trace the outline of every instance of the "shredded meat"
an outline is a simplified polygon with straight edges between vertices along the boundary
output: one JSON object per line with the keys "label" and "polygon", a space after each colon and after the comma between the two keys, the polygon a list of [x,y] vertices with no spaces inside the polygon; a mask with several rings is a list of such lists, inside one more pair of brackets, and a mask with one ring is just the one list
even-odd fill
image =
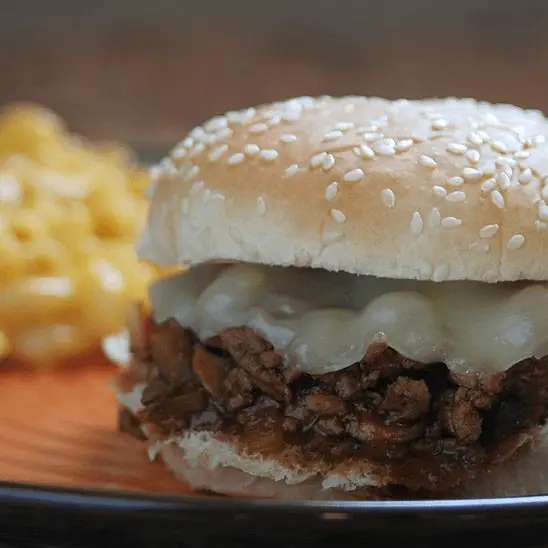
{"label": "shredded meat", "polygon": [[[142,420],[151,422],[170,435],[189,428],[211,430],[237,435],[256,450],[273,451],[290,444],[303,458],[331,460],[335,464],[344,459],[361,457],[382,463],[389,461],[399,484],[417,489],[447,489],[486,464],[513,445],[514,436],[538,427],[545,419],[548,407],[548,358],[524,360],[503,373],[484,375],[472,373],[453,373],[443,364],[424,364],[407,359],[380,342],[371,345],[363,359],[338,372],[313,376],[285,366],[284,356],[257,332],[247,327],[235,327],[223,330],[219,335],[201,343],[191,331],[183,328],[173,319],[151,327],[147,348],[140,348],[139,355],[151,356],[144,361],[136,358],[136,369],[148,384],[142,396],[143,411],[131,421],[136,428]],[[440,474],[433,486],[427,466]]]}
{"label": "shredded meat", "polygon": [[429,410],[430,396],[426,383],[422,380],[415,380],[405,377],[400,377],[388,386],[385,398],[379,408],[381,412],[386,411],[395,421],[408,422],[412,422],[417,420]]}

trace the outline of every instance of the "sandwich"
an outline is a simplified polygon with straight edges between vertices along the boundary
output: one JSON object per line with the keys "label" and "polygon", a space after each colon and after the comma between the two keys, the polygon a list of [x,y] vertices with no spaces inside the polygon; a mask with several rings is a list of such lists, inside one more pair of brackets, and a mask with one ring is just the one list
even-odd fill
{"label": "sandwich", "polygon": [[233,496],[292,499],[434,497],[450,493],[510,459],[537,436],[545,423],[548,400],[548,123],[540,112],[467,99],[391,100],[355,97],[303,97],[216,116],[190,132],[152,172],[148,225],[137,246],[139,258],[163,267],[182,269],[150,286],[149,303],[132,305],[128,321],[131,362],[118,376],[116,388],[121,409],[121,427],[143,440],[152,458],[159,455],[178,477],[195,489]]}

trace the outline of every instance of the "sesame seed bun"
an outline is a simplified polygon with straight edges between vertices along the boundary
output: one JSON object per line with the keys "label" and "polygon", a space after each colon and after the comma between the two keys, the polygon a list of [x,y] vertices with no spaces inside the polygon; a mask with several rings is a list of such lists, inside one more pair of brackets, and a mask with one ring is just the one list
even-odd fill
{"label": "sesame seed bun", "polygon": [[149,224],[137,249],[142,258],[164,266],[184,265],[219,260],[319,268],[376,276],[440,281],[465,279],[492,282],[522,279],[545,280],[548,269],[548,144],[548,125],[541,113],[506,105],[492,105],[467,99],[396,101],[358,97],[335,98],[299,98],[215,117],[191,132],[153,172]]}

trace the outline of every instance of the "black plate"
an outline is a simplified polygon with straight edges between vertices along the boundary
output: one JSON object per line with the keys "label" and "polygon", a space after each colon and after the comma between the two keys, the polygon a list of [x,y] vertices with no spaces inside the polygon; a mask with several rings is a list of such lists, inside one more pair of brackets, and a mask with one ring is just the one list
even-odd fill
{"label": "black plate", "polygon": [[373,547],[392,543],[408,546],[463,546],[467,543],[484,547],[501,547],[510,546],[529,547],[548,546],[548,496],[521,498],[454,501],[285,503],[236,500],[232,499],[155,496],[59,489],[29,485],[0,483],[0,546],[61,546],[81,547],[128,546],[134,548],[143,546],[234,547],[254,547],[333,546],[334,541]]}

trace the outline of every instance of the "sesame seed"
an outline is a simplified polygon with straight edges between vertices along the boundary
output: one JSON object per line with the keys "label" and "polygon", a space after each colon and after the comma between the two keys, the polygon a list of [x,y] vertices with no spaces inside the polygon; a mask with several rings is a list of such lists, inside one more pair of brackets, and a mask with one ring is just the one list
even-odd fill
{"label": "sesame seed", "polygon": [[421,215],[419,211],[415,211],[412,216],[410,227],[411,228],[411,232],[415,235],[420,235],[422,232],[424,227],[424,223]]}
{"label": "sesame seed", "polygon": [[436,228],[440,226],[441,222],[441,214],[438,208],[434,207],[435,208],[432,208],[429,214],[429,224],[431,228]]}
{"label": "sesame seed", "polygon": [[299,120],[301,116],[301,110],[299,110],[295,109],[288,112],[283,113],[281,117],[281,121],[288,123],[295,122]]}
{"label": "sesame seed", "polygon": [[384,156],[391,156],[396,153],[395,146],[396,142],[392,139],[383,139],[372,143],[372,147],[376,154]]}
{"label": "sesame seed", "polygon": [[335,126],[336,129],[343,132],[349,131],[355,127],[355,124],[351,122],[338,122]]}
{"label": "sesame seed", "polygon": [[338,139],[342,137],[343,133],[339,130],[334,130],[330,131],[324,135],[323,140],[325,142],[330,142]]}
{"label": "sesame seed", "polygon": [[206,134],[205,130],[200,126],[196,126],[190,133],[190,137],[194,138],[195,140],[199,140],[203,138]]}
{"label": "sesame seed", "polygon": [[245,157],[243,153],[236,153],[231,155],[228,159],[228,164],[231,165],[236,165],[242,163],[245,159]]}
{"label": "sesame seed", "polygon": [[198,143],[189,151],[188,156],[189,158],[193,158],[198,156],[202,153],[203,153],[205,149],[205,145],[202,143]]}
{"label": "sesame seed", "polygon": [[483,239],[487,239],[492,237],[497,233],[499,229],[499,225],[497,224],[489,224],[491,225],[486,225],[479,229],[479,237]]}
{"label": "sesame seed", "polygon": [[488,179],[482,183],[480,188],[484,191],[490,191],[494,189],[496,187],[497,183],[496,179],[492,178],[491,178],[489,179]]}
{"label": "sesame seed", "polygon": [[436,185],[432,187],[432,190],[433,194],[439,197],[443,197],[447,196],[448,192],[447,191],[444,187],[437,185]]}
{"label": "sesame seed", "polygon": [[325,196],[328,201],[330,201],[334,199],[337,195],[339,190],[338,183],[334,181],[335,182],[332,182],[326,187],[325,192]]}
{"label": "sesame seed", "polygon": [[503,172],[510,178],[514,177],[513,176],[513,170],[512,166],[508,165],[503,165],[499,167],[501,167],[502,171]]}
{"label": "sesame seed", "polygon": [[202,143],[207,146],[211,146],[217,143],[217,134],[208,134],[202,139]]}
{"label": "sesame seed", "polygon": [[300,170],[300,166],[296,164],[292,164],[285,169],[284,176],[285,179],[292,177],[297,174]]}
{"label": "sesame seed", "polygon": [[195,165],[193,165],[188,171],[185,178],[188,180],[190,180],[197,176],[200,171],[200,170],[199,166]]}
{"label": "sesame seed", "polygon": [[468,135],[467,139],[469,143],[475,146],[479,146],[480,145],[484,142],[480,135],[476,132],[472,132]]}
{"label": "sesame seed", "polygon": [[542,221],[537,220],[534,222],[535,228],[538,231],[543,231],[547,229],[548,229],[548,223]]}
{"label": "sesame seed", "polygon": [[491,193],[491,200],[494,205],[500,209],[504,209],[505,207],[505,200],[502,194],[497,190],[493,190]]}
{"label": "sesame seed", "polygon": [[368,159],[372,159],[375,155],[375,153],[372,148],[364,144],[363,144],[353,148],[353,153],[357,156],[362,157]]}
{"label": "sesame seed", "polygon": [[348,104],[344,106],[344,111],[347,113],[352,113],[355,109],[355,105],[353,104]]}
{"label": "sesame seed", "polygon": [[251,124],[256,114],[256,109],[252,107],[241,112],[240,123],[240,124],[245,125]]}
{"label": "sesame seed", "polygon": [[259,123],[249,127],[249,132],[253,134],[260,134],[265,132],[269,130],[268,126],[264,123]]}
{"label": "sesame seed", "polygon": [[512,167],[516,166],[517,165],[517,161],[513,158],[502,156],[498,156],[495,161],[496,164],[502,166],[506,165]]}
{"label": "sesame seed", "polygon": [[281,115],[274,115],[270,117],[269,117],[267,121],[267,124],[271,127],[275,126],[281,123]]}
{"label": "sesame seed", "polygon": [[487,161],[480,166],[480,168],[483,172],[485,176],[489,176],[487,177],[493,176],[496,171],[496,167],[494,162],[492,161]]}
{"label": "sesame seed", "polygon": [[210,162],[215,162],[219,161],[222,156],[227,152],[229,148],[227,144],[223,144],[212,150],[209,155],[208,158]]}
{"label": "sesame seed", "polygon": [[446,217],[445,217],[441,220],[441,224],[442,228],[449,229],[460,227],[463,223],[464,222],[460,219],[455,217],[450,216]]}
{"label": "sesame seed", "polygon": [[169,175],[173,175],[177,173],[177,169],[171,158],[170,159],[169,157],[162,160],[160,165],[163,172],[168,174]]}
{"label": "sesame seed", "polygon": [[449,272],[449,268],[447,264],[441,264],[436,267],[433,274],[432,279],[435,282],[440,282],[445,281],[447,277]]}
{"label": "sesame seed", "polygon": [[548,205],[545,200],[540,200],[539,203],[539,216],[541,220],[548,220]]}
{"label": "sesame seed", "polygon": [[466,200],[466,196],[465,192],[461,191],[455,191],[450,193],[446,196],[447,201],[456,203],[463,202]]}
{"label": "sesame seed", "polygon": [[189,195],[194,196],[196,195],[204,188],[205,184],[203,180],[201,180],[193,183],[189,190]]}
{"label": "sesame seed", "polygon": [[548,200],[548,186],[546,183],[541,192],[541,195],[544,200]]}
{"label": "sesame seed", "polygon": [[387,188],[386,188],[382,190],[381,195],[382,202],[388,207],[390,208],[394,207],[396,202],[396,198],[394,193],[391,189]]}
{"label": "sesame seed", "polygon": [[525,243],[525,237],[521,234],[516,234],[509,238],[508,242],[507,243],[507,249],[512,250],[516,250],[522,248]]}
{"label": "sesame seed", "polygon": [[503,172],[501,173],[500,173],[496,176],[496,180],[501,190],[505,190],[509,189],[512,185],[510,177],[505,173]]}
{"label": "sesame seed", "polygon": [[526,150],[519,150],[521,151],[517,151],[514,155],[514,158],[521,160],[523,160],[528,159],[531,153],[530,151]]}
{"label": "sesame seed", "polygon": [[533,178],[533,174],[531,169],[527,168],[520,174],[518,179],[519,183],[523,184],[527,184],[531,182]]}
{"label": "sesame seed", "polygon": [[335,156],[332,154],[327,154],[324,160],[322,165],[322,169],[327,172],[328,171],[335,165]]}
{"label": "sesame seed", "polygon": [[435,130],[442,130],[448,127],[449,123],[446,119],[441,118],[436,120],[432,123],[432,129]]}
{"label": "sesame seed", "polygon": [[483,175],[483,172],[480,170],[475,168],[465,167],[462,172],[462,175],[465,180],[476,180],[480,179]]}
{"label": "sesame seed", "polygon": [[188,137],[182,141],[182,146],[188,149],[190,149],[194,144],[194,138],[189,136],[190,137]]}
{"label": "sesame seed", "polygon": [[177,147],[173,149],[171,153],[171,157],[175,160],[181,159],[185,157],[187,155],[187,151],[184,147],[180,146],[177,146]]}
{"label": "sesame seed", "polygon": [[451,177],[447,179],[447,184],[451,186],[457,187],[462,185],[464,182],[464,181],[463,177],[457,176],[453,177]]}
{"label": "sesame seed", "polygon": [[252,144],[246,144],[244,147],[244,153],[249,156],[253,156],[260,152],[260,148],[258,145],[254,144],[250,143]]}
{"label": "sesame seed", "polygon": [[491,143],[491,147],[493,150],[502,154],[507,154],[508,152],[508,147],[501,141],[494,141]]}
{"label": "sesame seed", "polygon": [[358,182],[362,180],[365,174],[363,170],[359,168],[346,172],[343,178],[345,182]]}
{"label": "sesame seed", "polygon": [[477,150],[473,149],[469,149],[465,154],[466,157],[470,163],[475,164],[479,163],[481,157],[480,153]]}
{"label": "sesame seed", "polygon": [[322,166],[327,154],[326,152],[322,152],[312,157],[310,161],[310,165],[312,169],[318,168],[318,167]]}
{"label": "sesame seed", "polygon": [[366,142],[371,143],[372,143],[379,140],[383,137],[381,133],[372,132],[374,133],[365,133],[363,134],[363,138]]}
{"label": "sesame seed", "polygon": [[338,223],[344,223],[346,220],[346,215],[341,211],[337,209],[331,209],[331,217]]}
{"label": "sesame seed", "polygon": [[225,114],[229,123],[238,124],[240,121],[241,116],[241,112],[237,111],[230,111]]}
{"label": "sesame seed", "polygon": [[279,156],[279,152],[277,150],[269,149],[265,149],[260,151],[259,155],[260,155],[261,159],[267,162],[272,162],[276,160]]}
{"label": "sesame seed", "polygon": [[233,133],[233,130],[228,127],[223,129],[216,133],[215,137],[215,141],[218,142],[227,139],[231,137]]}
{"label": "sesame seed", "polygon": [[288,144],[297,141],[297,136],[293,134],[284,134],[280,136],[280,141],[283,143]]}
{"label": "sesame seed", "polygon": [[457,143],[452,143],[448,145],[446,150],[450,153],[458,155],[464,155],[467,150],[467,146]]}
{"label": "sesame seed", "polygon": [[262,216],[265,214],[266,210],[266,203],[263,197],[259,196],[257,199],[256,210],[256,212],[258,216]]}
{"label": "sesame seed", "polygon": [[408,150],[412,147],[413,143],[413,139],[403,139],[397,142],[395,147],[397,152],[404,152]]}
{"label": "sesame seed", "polygon": [[430,169],[434,169],[437,167],[437,163],[432,157],[425,155],[421,155],[419,158],[419,162],[421,165]]}
{"label": "sesame seed", "polygon": [[228,121],[225,116],[218,116],[209,120],[204,126],[205,130],[211,133],[215,133],[227,127]]}

